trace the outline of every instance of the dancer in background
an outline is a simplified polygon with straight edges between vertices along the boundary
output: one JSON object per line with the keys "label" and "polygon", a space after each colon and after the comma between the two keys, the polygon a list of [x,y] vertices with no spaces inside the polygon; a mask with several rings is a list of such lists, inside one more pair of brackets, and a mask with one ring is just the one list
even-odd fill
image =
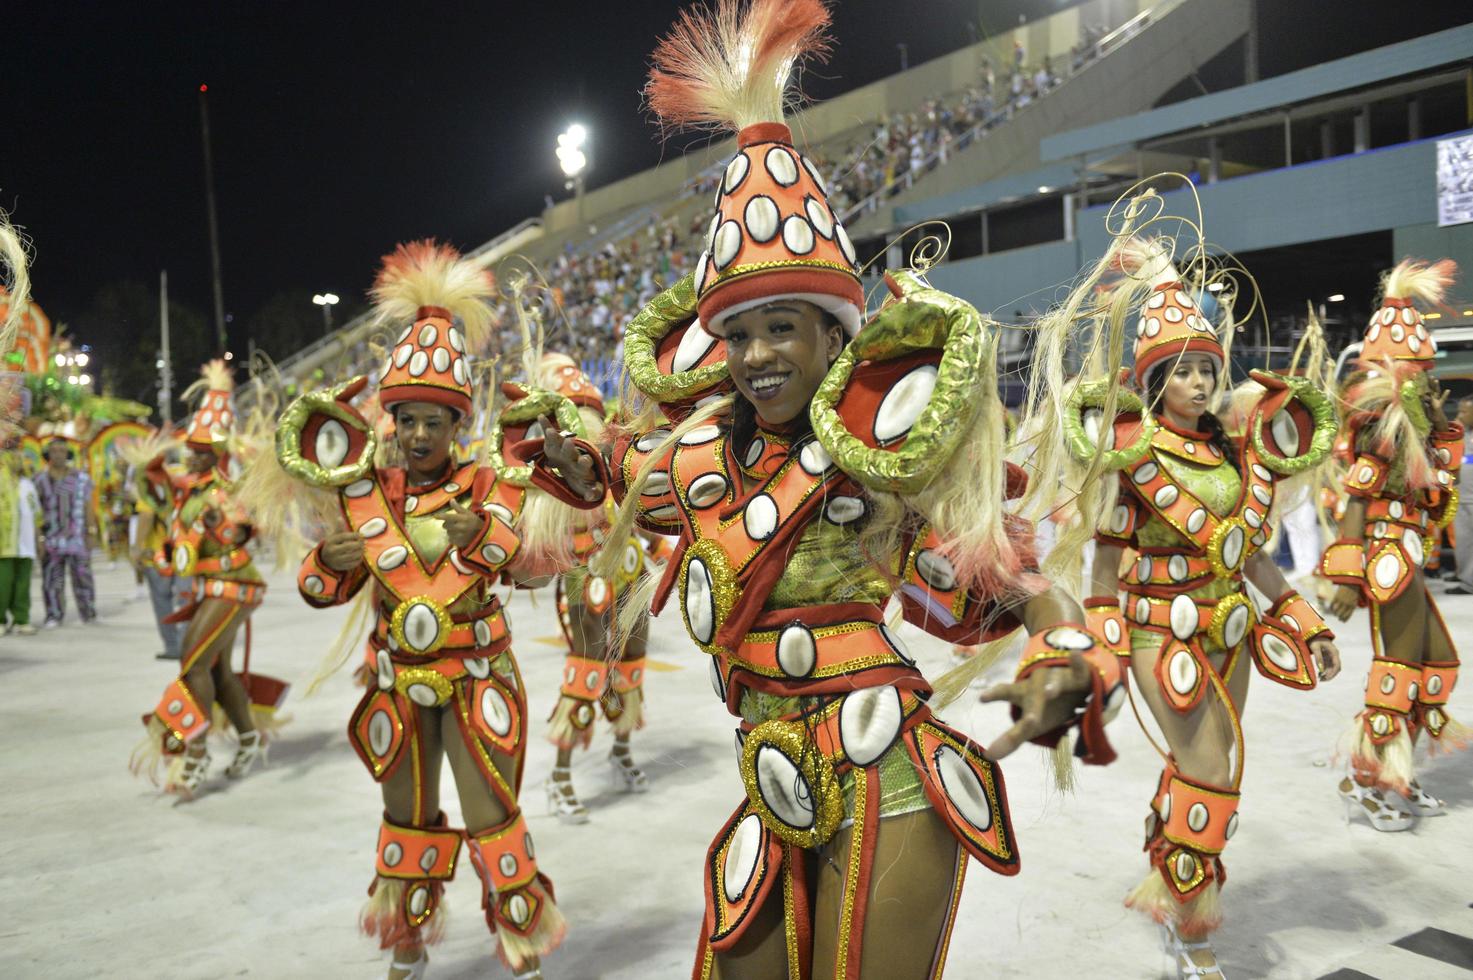
{"label": "dancer in background", "polygon": [[178,661],[181,657],[181,647],[185,626],[174,619],[182,598],[193,593],[192,579],[174,572],[173,568],[167,565],[160,567],[158,559],[165,555],[172,501],[166,486],[145,481],[138,487],[138,481],[130,481],[137,488],[135,512],[130,523],[129,536],[133,563],[146,587],[164,649],[155,659]]}
{"label": "dancer in background", "polygon": [[[228,778],[242,778],[266,758],[266,735],[262,726],[274,726],[276,710],[288,691],[285,682],[250,672],[249,618],[265,597],[266,585],[254,565],[249,547],[254,531],[235,497],[228,472],[235,414],[230,400],[234,382],[226,362],[218,360],[206,364],[201,377],[185,396],[201,395],[183,443],[189,451],[188,472],[177,477],[165,469],[165,451],[154,452],[144,476],[159,499],[170,500],[169,528],[155,566],[174,575],[195,579],[194,601],[169,619],[187,624],[182,640],[179,676],[165,690],[155,709],[144,717],[146,733],[129,766],[153,778],[161,758],[172,759],[163,789],[186,800],[195,798],[204,783],[210,762],[205,736],[212,728],[217,703],[237,735],[236,753],[224,772]],[[246,626],[245,667],[242,674],[234,673],[231,662],[234,644],[241,627]],[[149,441],[142,453],[158,448]]]}
{"label": "dancer in background", "polygon": [[[1339,785],[1340,796],[1379,831],[1398,831],[1412,828],[1416,818],[1444,813],[1445,803],[1424,791],[1416,777],[1414,747],[1425,733],[1429,754],[1468,746],[1470,731],[1448,715],[1446,706],[1458,678],[1459,660],[1454,642],[1428,590],[1424,574],[1431,531],[1452,521],[1457,508],[1457,480],[1464,452],[1464,428],[1444,415],[1444,392],[1434,373],[1436,345],[1414,303],[1437,304],[1451,284],[1457,267],[1448,259],[1433,264],[1405,259],[1385,277],[1383,301],[1367,327],[1357,373],[1348,381],[1344,397],[1348,414],[1340,448],[1347,467],[1343,489],[1348,498],[1340,524],[1340,537],[1324,553],[1323,575],[1338,585],[1329,608],[1343,621],[1361,604],[1369,609],[1373,656],[1364,709],[1357,715],[1351,732],[1350,769]],[[1405,803],[1397,807],[1385,794],[1396,793]]]}
{"label": "dancer in background", "polygon": [[[643,536],[629,535],[612,580],[592,573],[586,565],[602,543],[609,507],[585,512],[589,522],[574,535],[571,557],[579,564],[558,578],[558,614],[569,652],[564,667],[560,696],[550,717],[547,737],[558,749],[552,775],[546,783],[549,811],[566,823],[587,823],[588,813],[571,781],[572,750],[591,746],[595,718],[600,708],[613,729],[614,741],[608,759],[618,786],[626,792],[641,793],[648,791],[647,775],[633,762],[629,737],[644,724],[643,686],[648,629],[647,621],[622,635],[612,621],[642,575],[653,570]],[[550,352],[542,357],[538,381],[541,388],[559,393],[577,406],[589,442],[603,446],[605,409],[597,388],[568,356]],[[609,638],[621,635],[623,647],[610,656]]]}
{"label": "dancer in background", "polygon": [[[329,533],[301,564],[298,588],[309,605],[325,609],[364,594],[374,623],[368,645],[370,684],[348,723],[351,742],[382,791],[384,807],[376,854],[376,872],[361,919],[362,929],[392,953],[390,980],[422,976],[429,958],[424,949],[444,931],[439,906],[464,841],[480,883],[485,922],[498,940],[500,958],[522,978],[540,977],[540,959],[560,943],[567,927],[547,876],[540,871],[519,796],[527,741],[527,698],[501,604],[491,588],[506,576],[525,585],[548,579],[573,528],[572,508],[597,508],[602,500],[557,499],[529,485],[534,473],[506,454],[543,413],[555,414],[563,427],[578,428],[577,410],[555,394],[520,388],[510,410],[529,409],[526,419],[505,423],[488,467],[454,458],[459,429],[474,415],[473,355],[488,341],[494,285],[488,272],[448,247],[422,242],[401,246],[385,259],[373,290],[378,320],[398,336],[378,376],[378,403],[392,416],[391,464],[375,466],[378,432],[351,403],[367,384],[363,377],[297,399],[283,414],[276,447],[282,469],[310,487],[333,491],[340,530]],[[466,828],[451,827],[439,804],[440,771],[444,759],[449,761]]]}
{"label": "dancer in background", "polygon": [[[1166,739],[1165,766],[1151,802],[1146,845],[1151,871],[1126,901],[1164,926],[1167,948],[1181,977],[1221,975],[1209,937],[1221,922],[1219,892],[1226,875],[1221,856],[1236,829],[1244,760],[1241,719],[1250,673],[1242,662],[1246,655],[1261,674],[1294,688],[1313,689],[1318,675],[1329,680],[1341,669],[1332,634],[1312,605],[1292,589],[1265,550],[1276,484],[1327,460],[1336,429],[1332,403],[1304,379],[1252,372],[1263,392],[1244,413],[1244,437],[1235,444],[1214,414],[1228,362],[1216,328],[1198,308],[1205,282],[1186,282],[1172,263],[1165,239],[1137,239],[1126,244],[1118,304],[1137,311],[1134,377],[1141,396],[1114,420],[1112,445],[1127,445],[1149,430],[1150,450],[1121,466],[1119,500],[1097,536],[1092,596],[1086,603],[1092,624],[1129,664],[1135,683]],[[1098,416],[1105,403],[1086,386],[1077,389],[1072,431],[1082,457],[1099,450],[1084,416]],[[1245,590],[1249,581],[1272,600],[1268,610],[1257,610]],[[1120,568],[1127,548],[1140,556],[1121,581]]]}

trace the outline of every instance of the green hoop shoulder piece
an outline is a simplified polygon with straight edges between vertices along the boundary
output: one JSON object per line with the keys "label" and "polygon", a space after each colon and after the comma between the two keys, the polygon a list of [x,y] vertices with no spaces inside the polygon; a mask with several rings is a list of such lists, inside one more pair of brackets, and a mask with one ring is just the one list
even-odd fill
{"label": "green hoop shoulder piece", "polygon": [[730,385],[724,342],[707,331],[697,318],[697,301],[693,272],[654,297],[626,326],[624,341],[625,367],[636,388],[673,418],[685,414],[695,402],[709,396],[723,393]]}
{"label": "green hoop shoulder piece", "polygon": [[1297,475],[1317,466],[1330,456],[1339,426],[1334,406],[1328,395],[1317,388],[1307,379],[1254,370],[1249,376],[1265,388],[1265,393],[1249,412],[1247,431],[1253,447],[1263,465],[1283,476]]}
{"label": "green hoop shoulder piece", "polygon": [[1077,385],[1068,394],[1062,423],[1067,448],[1076,461],[1092,465],[1097,457],[1106,471],[1122,470],[1141,460],[1149,449],[1158,424],[1138,394],[1122,386],[1117,386],[1114,420],[1105,420],[1105,409],[1112,382],[1106,378]]}
{"label": "green hoop shoulder piece", "polygon": [[360,376],[343,384],[303,394],[293,401],[280,417],[275,439],[278,462],[289,475],[311,486],[322,488],[341,488],[364,478],[372,471],[378,440],[375,430],[349,402],[365,388],[367,377]]}
{"label": "green hoop shoulder piece", "polygon": [[526,488],[532,485],[532,466],[510,464],[507,460],[506,450],[517,442],[542,436],[542,419],[553,417],[561,430],[573,432],[578,438],[586,438],[586,431],[576,405],[558,393],[517,383],[503,383],[501,392],[509,401],[495,417],[487,437],[490,443],[489,464],[501,480],[518,487]]}
{"label": "green hoop shoulder piece", "polygon": [[810,405],[810,420],[819,442],[843,471],[868,489],[912,495],[928,487],[948,461],[979,414],[976,377],[988,367],[996,337],[977,310],[963,300],[936,289],[915,272],[892,272],[896,296],[879,310],[843,350],[826,375]]}

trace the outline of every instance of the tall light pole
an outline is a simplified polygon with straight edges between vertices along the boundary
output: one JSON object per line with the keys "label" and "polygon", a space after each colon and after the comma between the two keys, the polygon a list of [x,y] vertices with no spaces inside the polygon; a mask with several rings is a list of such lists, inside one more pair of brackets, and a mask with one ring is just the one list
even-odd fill
{"label": "tall light pole", "polygon": [[583,219],[583,174],[588,165],[588,157],[584,148],[588,140],[588,129],[580,123],[575,123],[557,137],[556,155],[561,169],[568,179],[568,186],[574,191],[576,219],[581,226]]}
{"label": "tall light pole", "polygon": [[168,294],[167,271],[162,269],[160,279],[160,354],[156,365],[159,371],[159,407],[161,424],[166,425],[172,420],[172,373],[168,311]]}
{"label": "tall light pole", "polygon": [[213,176],[212,145],[210,135],[207,97],[208,85],[202,83],[199,87],[199,102],[201,115],[206,187],[206,200],[211,253],[214,309],[218,349],[222,351],[229,347],[226,336],[221,265]]}
{"label": "tall light pole", "polygon": [[332,308],[340,301],[338,296],[333,293],[319,293],[312,297],[313,303],[322,307],[323,313],[325,335],[332,333]]}

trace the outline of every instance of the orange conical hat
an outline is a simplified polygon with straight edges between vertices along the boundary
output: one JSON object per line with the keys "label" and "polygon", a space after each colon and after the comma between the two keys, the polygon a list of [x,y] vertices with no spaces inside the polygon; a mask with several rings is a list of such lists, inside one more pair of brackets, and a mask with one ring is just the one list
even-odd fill
{"label": "orange conical hat", "polygon": [[1435,358],[1436,343],[1424,325],[1422,315],[1412,303],[1417,299],[1429,304],[1439,304],[1456,275],[1456,264],[1448,258],[1431,264],[1407,259],[1396,265],[1386,277],[1381,305],[1369,320],[1360,357],[1366,363],[1379,364],[1388,360],[1406,362],[1420,369],[1430,368]]}
{"label": "orange conical hat", "polygon": [[599,389],[570,356],[557,352],[547,352],[541,357],[537,382],[539,386],[562,395],[575,405],[591,408],[600,414],[604,413],[604,404]]}
{"label": "orange conical hat", "polygon": [[193,387],[203,389],[203,396],[191,418],[186,434],[186,446],[199,449],[214,449],[227,439],[233,427],[234,418],[231,403],[233,388],[233,377],[229,366],[225,361],[217,359],[209,362],[202,368],[202,380]]}
{"label": "orange conical hat", "polygon": [[472,409],[470,352],[485,342],[492,317],[487,302],[494,293],[494,280],[489,271],[463,258],[452,248],[428,240],[402,245],[385,258],[372,292],[380,322],[408,323],[397,338],[379,375],[379,398],[385,409],[404,402],[427,402],[444,405],[466,416]]}
{"label": "orange conical hat", "polygon": [[863,320],[864,294],[857,274],[855,249],[829,203],[825,185],[815,165],[795,149],[790,129],[783,123],[783,94],[795,63],[805,56],[822,56],[827,50],[828,11],[821,0],[718,0],[714,8],[689,9],[655,51],[647,93],[650,106],[666,127],[713,126],[736,133],[739,150],[722,173],[705,249],[696,266],[698,315],[707,328],[718,330],[724,318],[781,297],[814,303],[834,315],[852,336]]}
{"label": "orange conical hat", "polygon": [[1219,373],[1223,370],[1224,350],[1212,324],[1194,301],[1161,240],[1131,240],[1121,250],[1121,265],[1128,274],[1148,280],[1151,288],[1140,308],[1136,331],[1134,376],[1138,385],[1145,390],[1152,371],[1164,362],[1176,359],[1187,353],[1204,353],[1212,359]]}

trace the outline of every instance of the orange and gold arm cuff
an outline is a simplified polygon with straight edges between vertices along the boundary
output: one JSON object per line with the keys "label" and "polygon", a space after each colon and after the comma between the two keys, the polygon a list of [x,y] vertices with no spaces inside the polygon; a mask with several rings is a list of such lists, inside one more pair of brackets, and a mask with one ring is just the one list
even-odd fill
{"label": "orange and gold arm cuff", "polygon": [[368,578],[367,568],[361,564],[349,572],[337,572],[328,567],[321,555],[320,543],[304,559],[297,578],[299,592],[309,605],[320,608],[343,604],[351,600],[362,587]]}
{"label": "orange and gold arm cuff", "polygon": [[1117,596],[1095,596],[1085,599],[1084,604],[1087,626],[1091,632],[1102,638],[1118,657],[1128,658],[1131,653],[1128,630]]}
{"label": "orange and gold arm cuff", "polygon": [[[1060,624],[1041,630],[1030,637],[1023,653],[1016,679],[1023,680],[1039,669],[1067,666],[1074,654],[1078,653],[1089,667],[1091,679],[1090,690],[1069,722],[1032,740],[1036,744],[1052,749],[1071,727],[1078,728],[1079,736],[1074,752],[1085,764],[1104,765],[1114,761],[1116,754],[1105,733],[1105,725],[1118,713],[1126,697],[1126,677],[1124,664],[1102,637],[1077,624]],[[1020,710],[1013,708],[1014,720],[1021,716]]]}
{"label": "orange and gold arm cuff", "polygon": [[1334,633],[1315,607],[1297,591],[1291,590],[1279,598],[1270,609],[1269,614],[1281,620],[1307,641],[1318,638],[1334,640]]}

